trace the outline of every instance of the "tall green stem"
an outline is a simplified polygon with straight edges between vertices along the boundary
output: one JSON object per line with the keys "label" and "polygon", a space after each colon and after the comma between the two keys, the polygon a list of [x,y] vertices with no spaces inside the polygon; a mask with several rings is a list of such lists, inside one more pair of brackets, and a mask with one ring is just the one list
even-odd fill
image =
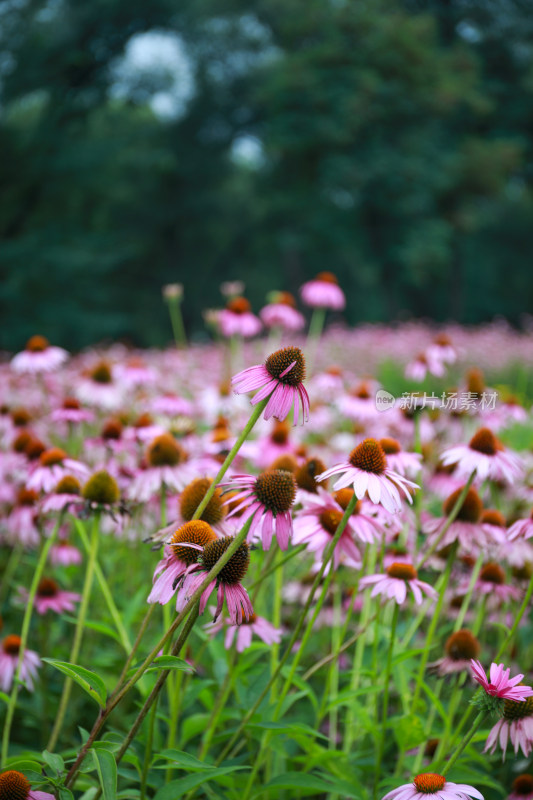
{"label": "tall green stem", "polygon": [[470,729],[459,744],[455,752],[454,753],[442,769],[441,774],[444,776],[453,766],[463,751],[474,736],[486,716],[486,712],[480,711],[474,720]]}
{"label": "tall green stem", "polygon": [[[92,586],[98,550],[100,514],[96,513],[93,518],[92,529],[87,567],[78,614],[74,637],[69,660],[71,664],[76,664],[80,652],[85,622]],[[57,714],[47,747],[50,752],[54,750],[62,727],[68,704],[72,687],[72,678],[66,678],[64,685]]]}
{"label": "tall green stem", "polygon": [[33,577],[24,614],[21,633],[18,660],[13,680],[13,684],[7,709],[3,732],[0,768],[4,767],[8,754],[10,733],[20,687],[20,675],[27,643],[31,619],[36,595],[49,552],[56,538],[60,523],[59,518],[50,537],[44,540],[39,558]]}
{"label": "tall green stem", "polygon": [[308,371],[308,375],[311,376],[313,371],[316,354],[324,326],[326,314],[326,309],[322,308],[315,308],[313,311],[310,322],[307,342],[306,346]]}
{"label": "tall green stem", "polygon": [[374,798],[377,798],[380,774],[384,751],[387,725],[388,711],[389,689],[393,651],[394,649],[396,629],[399,615],[399,604],[394,601],[394,608],[390,631],[389,645],[385,670],[384,681],[381,735],[378,746],[378,752],[377,754],[374,787]]}

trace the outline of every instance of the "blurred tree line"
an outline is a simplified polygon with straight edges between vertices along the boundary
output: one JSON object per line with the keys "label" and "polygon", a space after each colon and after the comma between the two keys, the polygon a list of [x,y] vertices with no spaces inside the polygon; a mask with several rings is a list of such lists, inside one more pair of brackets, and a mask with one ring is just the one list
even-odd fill
{"label": "blurred tree line", "polygon": [[71,350],[112,336],[145,345],[165,343],[171,335],[159,292],[162,284],[178,281],[185,285],[184,315],[189,334],[203,330],[202,308],[221,306],[220,282],[241,277],[256,311],[270,289],[296,289],[321,269],[335,272],[348,296],[347,321],[396,320],[410,315],[474,323],[503,314],[515,323],[532,307],[533,283],[529,254],[533,249],[533,19],[530,0],[187,0],[46,0],[0,0],[0,347],[18,350],[37,331]]}

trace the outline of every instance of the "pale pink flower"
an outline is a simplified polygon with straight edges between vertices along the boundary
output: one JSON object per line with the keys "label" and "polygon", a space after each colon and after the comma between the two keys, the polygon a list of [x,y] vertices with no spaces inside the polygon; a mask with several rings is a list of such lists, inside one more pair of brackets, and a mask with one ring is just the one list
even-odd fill
{"label": "pale pink flower", "polygon": [[474,470],[476,471],[476,481],[481,482],[488,478],[506,483],[513,484],[523,471],[521,461],[517,455],[506,450],[489,428],[480,428],[467,445],[459,445],[446,449],[441,456],[441,461],[444,466],[456,464],[456,471],[459,476],[469,477]]}
{"label": "pale pink flower", "polygon": [[81,552],[76,547],[66,540],[60,540],[50,548],[50,563],[55,566],[67,566],[80,564],[82,560]]}
{"label": "pale pink flower", "polygon": [[458,784],[447,781],[445,777],[434,773],[427,773],[416,776],[412,783],[402,785],[385,795],[381,800],[427,800],[432,795],[438,800],[469,800],[473,797],[477,800],[484,800],[482,794],[472,786],[465,784]]}
{"label": "pale pink flower", "polygon": [[373,584],[372,597],[382,595],[388,599],[392,599],[401,606],[407,598],[407,588],[411,591],[417,605],[422,605],[424,594],[431,599],[437,599],[438,594],[434,588],[427,583],[419,580],[416,569],[410,564],[395,562],[388,568],[384,574],[377,574],[361,578],[359,584],[360,588],[364,588]]}
{"label": "pale pink flower", "polygon": [[522,702],[506,700],[503,709],[503,716],[493,727],[489,733],[485,747],[484,752],[494,753],[499,743],[502,750],[502,760],[505,759],[506,751],[509,740],[514,748],[515,756],[520,748],[527,759],[533,750],[533,700],[529,698]]}
{"label": "pale pink flower", "polygon": [[240,653],[251,646],[253,634],[259,637],[262,641],[268,645],[277,644],[281,641],[282,633],[281,629],[274,627],[270,622],[254,613],[248,620],[244,619],[240,626],[231,623],[231,620],[219,618],[216,622],[205,626],[205,630],[211,634],[214,634],[225,628],[226,630],[224,641],[224,645],[227,650],[231,649],[236,634],[236,651]]}
{"label": "pale pink flower", "polygon": [[518,539],[525,540],[533,538],[533,511],[529,517],[516,520],[509,528],[507,534],[508,539],[511,543]]}
{"label": "pale pink flower", "polygon": [[420,453],[410,452],[403,450],[400,444],[396,439],[390,437],[386,437],[379,440],[387,458],[387,464],[390,469],[403,476],[412,476],[421,471],[422,465],[422,456]]}
{"label": "pale pink flower", "polygon": [[244,297],[238,297],[229,301],[225,309],[219,312],[218,317],[218,325],[223,336],[230,338],[236,335],[246,338],[250,338],[258,334],[262,328],[262,324],[259,318],[251,312],[251,308],[249,303]]}
{"label": "pale pink flower", "polygon": [[[42,578],[38,586],[35,598],[35,607],[38,614],[43,615],[50,610],[58,614],[66,612],[71,612],[75,610],[75,603],[81,599],[81,596],[77,593],[62,590],[55,581],[49,578]],[[27,603],[29,592],[24,588],[19,586],[19,596],[22,601]]]}
{"label": "pale pink flower", "polygon": [[91,422],[94,418],[94,413],[87,409],[82,408],[80,403],[76,398],[68,397],[64,399],[61,407],[54,410],[50,416],[52,422],[65,422],[74,424],[78,424],[84,422]]}
{"label": "pale pink flower", "polygon": [[253,366],[240,372],[232,378],[232,384],[236,393],[240,394],[259,389],[250,403],[254,405],[269,397],[263,416],[267,420],[274,416],[281,421],[285,419],[294,404],[293,424],[297,424],[299,416],[299,409],[301,404],[303,421],[308,421],[309,415],[309,398],[306,390],[302,382],[305,377],[305,361],[302,351],[296,347],[286,347],[271,354],[266,360],[265,364]]}
{"label": "pale pink flower", "polygon": [[302,314],[290,304],[281,302],[277,302],[266,305],[260,312],[260,317],[266,328],[279,328],[284,331],[289,332],[295,332],[301,330],[305,325],[305,320]]}
{"label": "pale pink flower", "polygon": [[426,351],[421,353],[412,361],[407,364],[404,374],[406,378],[419,382],[423,381],[428,374],[438,377],[442,377],[445,373],[445,369],[442,361],[435,357],[431,351]]}
{"label": "pale pink flower", "polygon": [[519,685],[524,677],[522,673],[510,679],[510,668],[505,669],[503,664],[492,663],[490,669],[490,676],[488,681],[483,667],[479,661],[472,659],[472,667],[474,680],[476,680],[490,696],[497,697],[506,700],[512,700],[520,702],[525,702],[526,698],[533,696],[533,691],[532,687]]}
{"label": "pale pink flower", "polygon": [[296,497],[296,484],[293,474],[284,470],[268,470],[255,477],[251,475],[234,475],[224,486],[236,486],[239,492],[227,501],[232,506],[227,518],[229,519],[238,514],[242,525],[252,516],[248,537],[249,542],[261,535],[263,549],[269,550],[274,532],[281,550],[286,550],[293,532],[291,509]]}
{"label": "pale pink flower", "polygon": [[302,300],[306,305],[312,308],[321,308],[339,311],[344,309],[346,303],[344,294],[338,284],[337,279],[331,272],[321,272],[312,280],[306,283],[301,287],[300,292]]}
{"label": "pale pink flower", "polygon": [[59,368],[68,359],[68,352],[62,348],[51,346],[45,337],[37,335],[30,338],[27,343],[25,350],[15,355],[12,359],[10,365],[15,372],[24,373],[31,373],[50,372]]}
{"label": "pale pink flower", "polygon": [[533,775],[526,773],[522,773],[515,778],[512,785],[513,791],[507,796],[506,800],[533,800]]}
{"label": "pale pink flower", "polygon": [[[19,636],[11,634],[4,638],[0,649],[0,690],[6,693],[10,691],[18,663],[21,640]],[[33,682],[37,675],[37,671],[42,662],[36,652],[26,649],[24,653],[21,667],[20,678],[23,683],[29,691],[33,691],[34,686]]]}
{"label": "pale pink flower", "polygon": [[68,457],[67,453],[59,448],[53,447],[41,454],[38,461],[35,466],[30,469],[30,474],[27,484],[27,488],[38,491],[51,492],[54,487],[64,478],[70,475],[83,480],[87,479],[90,473],[88,468],[84,464],[77,460]]}
{"label": "pale pink flower", "polygon": [[327,470],[317,477],[317,481],[322,481],[339,474],[342,474],[333,486],[333,490],[339,490],[352,485],[357,498],[362,500],[368,492],[369,499],[374,503],[383,505],[390,513],[395,513],[401,510],[402,506],[401,492],[411,504],[412,496],[410,491],[419,488],[417,484],[410,481],[401,475],[388,468],[386,456],[379,442],[374,439],[368,438],[358,445],[350,454],[348,462],[339,464]]}
{"label": "pale pink flower", "polygon": [[192,465],[187,460],[188,456],[182,447],[170,433],[163,433],[155,438],[148,447],[146,455],[147,465],[145,469],[141,469],[133,479],[128,491],[129,498],[138,502],[146,502],[166,488],[172,490],[181,491],[194,476]]}

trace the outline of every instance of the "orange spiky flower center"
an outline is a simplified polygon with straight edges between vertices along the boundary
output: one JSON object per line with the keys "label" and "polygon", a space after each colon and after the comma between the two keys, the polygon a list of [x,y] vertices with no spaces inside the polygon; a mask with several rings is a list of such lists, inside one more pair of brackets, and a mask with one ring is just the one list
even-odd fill
{"label": "orange spiky flower center", "polygon": [[480,650],[480,644],[477,638],[469,631],[465,629],[462,629],[449,636],[445,644],[445,650],[447,655],[454,661],[460,661],[474,659],[478,657]]}
{"label": "orange spiky flower center", "polygon": [[395,438],[386,437],[379,440],[379,442],[384,451],[386,455],[399,453],[401,450],[401,445]]}
{"label": "orange spiky flower center", "polygon": [[255,495],[262,505],[275,515],[287,512],[292,506],[294,502],[296,494],[296,482],[292,472],[281,470],[269,470],[260,474],[256,480],[254,486],[254,491]]}
{"label": "orange spiky flower center", "polygon": [[55,488],[55,494],[66,494],[81,495],[81,485],[79,481],[74,476],[68,475],[62,478],[58,483]]}
{"label": "orange spiky flower center", "polygon": [[[482,501],[475,489],[470,488],[467,493],[460,509],[457,515],[456,519],[464,522],[477,523],[480,519],[482,511]],[[456,490],[444,501],[443,508],[444,513],[449,517],[458,499],[462,492],[464,487],[461,487]]]}
{"label": "orange spiky flower center", "polygon": [[285,422],[276,420],[274,427],[270,435],[271,440],[276,444],[282,445],[287,443],[289,437],[290,429],[289,425]]}
{"label": "orange spiky flower center", "polygon": [[21,642],[21,637],[14,634],[10,634],[4,638],[2,645],[4,653],[11,655],[18,655],[20,650]]}
{"label": "orange spiky flower center", "polygon": [[108,384],[112,383],[112,374],[110,365],[106,361],[102,361],[95,366],[92,370],[90,374],[91,379],[95,382],[101,384]]}
{"label": "orange spiky flower center", "polygon": [[183,543],[189,543],[196,544],[204,548],[212,541],[216,540],[216,535],[209,524],[202,520],[192,520],[179,527],[169,540],[169,546],[175,557],[189,566],[197,562],[201,552],[193,548],[182,546]]}
{"label": "orange spiky flower center", "polygon": [[119,440],[122,435],[123,427],[122,422],[118,419],[109,419],[104,425],[102,429],[101,434],[102,438],[106,440]]}
{"label": "orange spiky flower center", "polygon": [[387,465],[385,453],[380,443],[376,440],[371,438],[367,438],[356,447],[351,453],[349,457],[349,461],[353,466],[362,470],[376,474],[382,474],[385,470]]}
{"label": "orange spiky flower center", "polygon": [[489,524],[495,526],[505,528],[506,526],[506,520],[503,514],[499,511],[495,509],[487,509],[482,512],[481,518],[481,522]]}
{"label": "orange spiky flower center", "polygon": [[334,535],[343,517],[343,512],[335,509],[324,509],[319,516],[320,523],[325,530],[331,535]]}
{"label": "orange spiky flower center", "polygon": [[80,402],[76,398],[72,397],[67,397],[63,400],[62,407],[63,409],[74,410],[79,410],[81,406]]}
{"label": "orange spiky flower center", "polygon": [[49,342],[44,336],[38,335],[33,335],[27,342],[25,347],[26,351],[33,352],[42,352],[46,350],[49,346]]}
{"label": "orange spiky flower center", "polygon": [[175,466],[184,461],[186,457],[185,451],[183,449],[170,433],[164,433],[154,439],[148,448],[147,457],[150,466]]}
{"label": "orange spiky flower center", "polygon": [[31,414],[26,408],[20,407],[12,410],[11,414],[11,418],[14,426],[19,427],[24,427],[30,423],[31,419]]}
{"label": "orange spiky flower center", "polygon": [[54,597],[58,594],[59,588],[58,584],[52,579],[44,577],[39,583],[37,591],[37,595],[40,597]]}
{"label": "orange spiky flower center", "polygon": [[[522,701],[517,701],[506,699],[504,702],[503,713],[503,717],[508,720],[517,720],[532,716],[533,716],[533,697],[529,697]],[[518,685],[523,685],[522,683]]]}
{"label": "orange spiky flower center", "polygon": [[328,271],[324,271],[317,274],[315,280],[334,284],[338,284],[338,280],[336,276],[332,272]]}
{"label": "orange spiky flower center", "polygon": [[55,447],[44,451],[40,456],[40,462],[42,466],[49,466],[49,467],[62,464],[65,458],[67,458],[67,453],[60,448]]}
{"label": "orange spiky flower center", "polygon": [[82,492],[83,498],[99,505],[111,505],[117,503],[120,497],[120,489],[114,477],[105,470],[100,470],[92,475],[83,487]]}
{"label": "orange spiky flower center", "polygon": [[9,770],[0,774],[0,800],[27,800],[30,794],[31,786],[27,778],[20,772],[13,770]]}
{"label": "orange spiky flower center", "polygon": [[280,456],[270,465],[269,470],[281,470],[290,472],[295,473],[298,468],[298,463],[296,459],[293,455],[287,453]]}
{"label": "orange spiky flower center", "polygon": [[[339,504],[344,511],[346,510],[348,506],[354,495],[353,489],[345,488],[334,492],[333,497],[335,501]],[[362,505],[362,501],[358,500],[352,513],[353,516],[359,513]]]}
{"label": "orange spiky flower center", "polygon": [[479,369],[473,368],[468,371],[466,376],[467,390],[473,395],[479,397],[485,389],[485,381],[483,372]]}
{"label": "orange spiky flower center", "polygon": [[[212,483],[212,480],[208,478],[198,478],[187,485],[183,491],[180,498],[180,508],[181,514],[184,520],[192,520],[196,510],[204,498]],[[211,525],[219,523],[226,516],[227,508],[223,505],[221,489],[217,487],[214,493],[203,512],[200,519]]]}
{"label": "orange spiky flower center", "polygon": [[[299,487],[311,493],[317,493],[318,483],[315,477],[326,471],[326,466],[322,460],[317,458],[311,458],[306,460],[304,464],[297,469],[295,473],[295,478]],[[324,481],[324,486],[327,486],[327,481]]]}
{"label": "orange spiky flower center", "polygon": [[515,778],[512,785],[513,793],[526,796],[533,794],[533,775],[527,773],[523,773]]}
{"label": "orange spiky flower center", "polygon": [[251,306],[248,300],[242,296],[231,299],[227,304],[226,309],[236,314],[240,315],[251,311]]}
{"label": "orange spiky flower center", "polygon": [[303,354],[299,347],[287,347],[276,351],[267,357],[265,367],[271,376],[286,385],[295,387],[302,383],[305,378],[306,370],[305,359]]}
{"label": "orange spiky flower center", "polygon": [[499,564],[493,562],[489,562],[481,569],[479,577],[480,580],[498,585],[502,585],[506,583],[505,577],[505,573]]}
{"label": "orange spiky flower center", "polygon": [[[218,574],[218,581],[230,585],[234,585],[240,583],[246,574],[250,560],[248,543],[244,542],[231,557]],[[209,571],[214,567],[217,562],[230,546],[235,539],[231,535],[223,538],[211,541],[205,546],[202,558],[205,568]]]}
{"label": "orange spiky flower center", "polygon": [[386,572],[389,577],[410,581],[417,578],[417,570],[410,564],[399,562],[393,562],[386,570]]}
{"label": "orange spiky flower center", "polygon": [[17,505],[22,506],[33,506],[37,501],[39,496],[37,492],[33,490],[30,490],[25,488],[21,488],[18,492],[17,497]]}
{"label": "orange spiky flower center", "polygon": [[471,439],[469,443],[469,448],[476,451],[489,456],[495,455],[498,449],[497,439],[489,428],[483,427],[478,430]]}
{"label": "orange spiky flower center", "polygon": [[442,790],[446,782],[446,778],[445,777],[435,773],[425,773],[416,776],[413,781],[414,784],[418,791],[418,792],[428,794],[436,793]]}

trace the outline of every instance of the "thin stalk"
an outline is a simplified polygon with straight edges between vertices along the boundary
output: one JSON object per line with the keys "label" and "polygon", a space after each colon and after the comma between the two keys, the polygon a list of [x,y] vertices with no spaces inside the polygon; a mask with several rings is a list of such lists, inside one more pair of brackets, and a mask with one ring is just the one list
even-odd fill
{"label": "thin stalk", "polygon": [[291,551],[263,573],[261,575],[257,580],[253,582],[249,588],[250,593],[259,585],[270,575],[275,572],[283,566],[290,560],[307,548],[305,544],[304,544],[291,549]]}
{"label": "thin stalk", "polygon": [[1,607],[8,594],[11,583],[11,578],[15,573],[25,546],[18,541],[11,549],[10,555],[8,556],[6,565],[2,577],[2,583],[0,586],[0,607]]}
{"label": "thin stalk", "polygon": [[307,359],[308,369],[308,375],[311,376],[313,371],[314,363],[318,346],[324,326],[326,315],[326,309],[322,308],[315,308],[313,311],[310,322],[306,347],[306,351],[308,355]]}
{"label": "thin stalk", "polygon": [[0,764],[0,768],[4,768],[8,754],[11,727],[16,707],[18,695],[20,688],[20,675],[27,643],[32,614],[37,591],[50,549],[56,539],[60,523],[59,518],[50,537],[44,540],[33,577],[23,618],[17,666],[14,675],[12,688],[7,708],[2,739],[2,750]]}
{"label": "thin stalk", "polygon": [[[97,556],[99,539],[99,530],[100,514],[95,514],[93,518],[89,553],[82,595],[79,607],[74,637],[69,659],[69,663],[76,664],[80,652],[87,611],[89,603]],[[72,679],[67,677],[64,683],[56,719],[46,749],[53,753],[63,724],[69,701],[72,685]]]}
{"label": "thin stalk", "polygon": [[480,711],[474,720],[471,727],[458,746],[455,752],[444,766],[440,774],[444,776],[453,766],[463,751],[472,739],[485,718],[487,712]]}
{"label": "thin stalk", "polygon": [[481,552],[478,557],[472,571],[468,588],[463,600],[457,619],[454,626],[453,631],[455,633],[461,629],[467,612],[477,579],[479,575],[483,562],[484,554]]}
{"label": "thin stalk", "polygon": [[181,302],[179,298],[173,298],[168,300],[168,306],[172,329],[175,343],[178,348],[187,346],[185,331],[181,309]]}
{"label": "thin stalk", "polygon": [[145,749],[145,753],[141,777],[140,788],[140,792],[141,800],[146,800],[146,795],[147,779],[153,746],[154,731],[157,709],[157,703],[155,702],[152,706],[149,723],[147,739]]}
{"label": "thin stalk", "polygon": [[[107,581],[97,559],[94,568],[94,572],[107,605],[109,611],[117,630],[121,643],[127,654],[131,652],[132,646],[120,614],[117,608]],[[90,543],[82,523],[78,518],[74,518],[76,528],[86,552],[88,556],[90,552]]]}
{"label": "thin stalk", "polygon": [[232,651],[228,665],[228,669],[222,686],[214,702],[213,708],[206,728],[198,754],[198,758],[203,761],[208,751],[216,729],[220,715],[225,705],[233,686],[235,675],[235,667],[237,660],[237,652],[235,648]]}
{"label": "thin stalk", "polygon": [[412,703],[412,710],[415,714],[418,700],[420,696],[424,674],[432,645],[434,635],[440,618],[446,590],[457,551],[458,544],[456,541],[452,546],[448,556],[440,590],[436,605],[432,615],[426,638],[424,649],[420,661],[419,669],[416,680],[416,685]]}
{"label": "thin stalk", "polygon": [[377,799],[377,795],[381,768],[384,753],[388,714],[389,694],[389,687],[393,652],[394,648],[396,630],[399,614],[399,604],[394,601],[394,607],[393,616],[390,628],[389,646],[387,656],[384,679],[383,701],[381,731],[381,735],[378,746],[378,752],[377,754],[374,787],[374,798]]}
{"label": "thin stalk", "polygon": [[228,454],[217,475],[212,482],[202,501],[197,508],[195,513],[192,518],[195,520],[200,518],[207,505],[214,494],[217,486],[224,476],[240,448],[250,433],[268,403],[269,397],[258,403],[255,407],[248,422]]}

